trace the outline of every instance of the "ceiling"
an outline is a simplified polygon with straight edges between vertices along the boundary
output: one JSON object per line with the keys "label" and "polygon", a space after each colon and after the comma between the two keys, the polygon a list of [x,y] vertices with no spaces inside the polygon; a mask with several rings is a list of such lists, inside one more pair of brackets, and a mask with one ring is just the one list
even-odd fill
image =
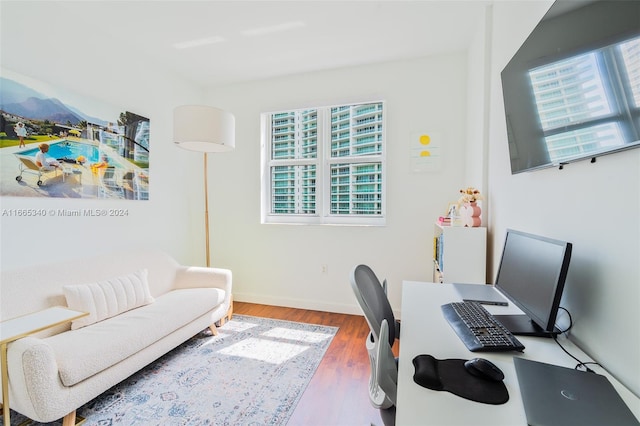
{"label": "ceiling", "polygon": [[[482,0],[397,0],[375,1],[362,0],[342,1],[321,0],[273,1],[223,1],[213,0],[191,1],[113,1],[2,1],[0,1],[2,25],[2,46],[12,39],[23,44],[23,51],[33,49],[33,55],[48,42],[60,49],[61,42],[69,52],[69,39],[78,49],[94,48],[108,57],[127,57],[124,52],[171,70],[198,85],[208,87],[322,70],[419,57],[465,49],[469,44],[482,21],[484,8],[491,2]],[[29,42],[29,28],[35,25],[55,28],[55,38]]]}

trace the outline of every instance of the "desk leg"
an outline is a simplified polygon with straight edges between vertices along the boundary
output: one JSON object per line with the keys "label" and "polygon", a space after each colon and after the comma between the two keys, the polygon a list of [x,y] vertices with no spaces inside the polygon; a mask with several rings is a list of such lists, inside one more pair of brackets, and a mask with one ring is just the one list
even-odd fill
{"label": "desk leg", "polygon": [[2,391],[2,404],[3,418],[4,426],[10,426],[10,418],[9,397],[8,374],[7,347],[7,343],[2,343],[0,346],[0,359],[1,369]]}

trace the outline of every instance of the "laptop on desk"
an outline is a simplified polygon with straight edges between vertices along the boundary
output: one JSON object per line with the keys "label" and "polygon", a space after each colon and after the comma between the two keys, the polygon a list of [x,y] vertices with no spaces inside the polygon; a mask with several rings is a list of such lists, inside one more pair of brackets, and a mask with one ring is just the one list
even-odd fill
{"label": "laptop on desk", "polygon": [[501,295],[499,291],[495,289],[493,285],[479,284],[470,284],[454,283],[453,286],[464,302],[476,302],[488,305],[494,305],[507,306],[508,302],[505,297]]}
{"label": "laptop on desk", "polygon": [[606,377],[601,375],[529,360],[514,356],[514,362],[528,425],[536,426],[567,426],[640,425],[638,421]]}

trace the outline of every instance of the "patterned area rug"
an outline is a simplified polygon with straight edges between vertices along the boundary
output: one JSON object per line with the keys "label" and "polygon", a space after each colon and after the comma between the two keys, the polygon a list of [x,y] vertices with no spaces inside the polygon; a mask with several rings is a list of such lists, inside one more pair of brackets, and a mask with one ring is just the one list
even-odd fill
{"label": "patterned area rug", "polygon": [[[338,329],[330,327],[239,315],[234,315],[233,319],[219,329],[219,335],[215,336],[207,329],[79,409],[77,414],[87,419],[84,425],[145,425],[282,425],[286,423],[311,379]],[[12,411],[11,425],[19,425],[26,418]]]}

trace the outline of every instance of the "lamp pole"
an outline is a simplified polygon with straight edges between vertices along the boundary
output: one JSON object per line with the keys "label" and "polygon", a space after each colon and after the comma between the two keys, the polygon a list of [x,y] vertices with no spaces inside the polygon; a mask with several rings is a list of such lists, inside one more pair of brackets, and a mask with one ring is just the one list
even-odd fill
{"label": "lamp pole", "polygon": [[210,237],[209,230],[209,224],[208,201],[208,180],[207,157],[207,152],[204,152],[203,159],[204,157],[204,199],[205,207],[204,211],[205,223],[205,243],[206,265],[208,267],[210,267],[210,245],[209,241]]}
{"label": "lamp pole", "polygon": [[210,248],[208,200],[208,164],[207,152],[227,152],[233,150],[235,146],[235,119],[233,114],[214,107],[198,105],[184,105],[174,108],[174,143],[184,149],[204,153],[203,158],[204,184],[205,246],[206,266],[210,268]]}

